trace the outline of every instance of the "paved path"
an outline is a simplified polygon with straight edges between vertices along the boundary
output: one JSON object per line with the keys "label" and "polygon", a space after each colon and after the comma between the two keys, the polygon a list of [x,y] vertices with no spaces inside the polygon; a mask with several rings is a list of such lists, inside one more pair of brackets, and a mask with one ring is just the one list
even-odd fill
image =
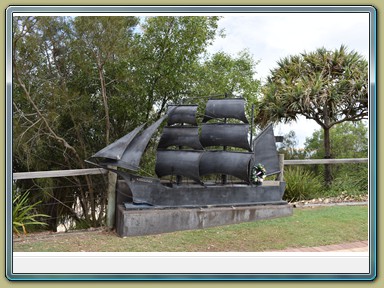
{"label": "paved path", "polygon": [[[331,245],[315,247],[297,248],[290,248],[282,250],[279,250],[278,252],[368,252],[368,241],[360,241],[358,242],[348,243]],[[273,251],[273,252],[277,252],[277,251]]]}

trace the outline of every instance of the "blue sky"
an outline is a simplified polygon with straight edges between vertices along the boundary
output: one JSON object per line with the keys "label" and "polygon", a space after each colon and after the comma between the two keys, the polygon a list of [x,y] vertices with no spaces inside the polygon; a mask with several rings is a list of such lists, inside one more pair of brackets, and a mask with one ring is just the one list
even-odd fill
{"label": "blue sky", "polygon": [[[278,60],[290,55],[295,55],[305,51],[313,51],[321,47],[331,50],[337,49],[342,45],[346,45],[350,51],[354,50],[369,60],[369,13],[255,13],[244,15],[226,16],[219,21],[219,29],[225,29],[226,38],[217,38],[209,52],[213,53],[218,51],[222,51],[234,55],[245,49],[253,55],[254,59],[260,61],[256,68],[257,72],[256,78],[263,80],[269,75],[271,69],[275,67]],[[275,129],[275,134],[282,135],[287,133],[291,130],[294,130],[299,141],[299,147],[303,147],[306,137],[311,136],[314,130],[321,129],[314,121],[301,118],[298,122],[288,125],[278,125]]]}

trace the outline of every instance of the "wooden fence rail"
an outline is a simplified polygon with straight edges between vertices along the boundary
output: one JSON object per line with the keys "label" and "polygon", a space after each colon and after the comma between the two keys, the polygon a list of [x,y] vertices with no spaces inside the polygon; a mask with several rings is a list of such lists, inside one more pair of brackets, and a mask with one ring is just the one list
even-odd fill
{"label": "wooden fence rail", "polygon": [[348,158],[350,159],[344,158],[346,159],[313,159],[293,160],[284,160],[284,165],[305,165],[324,164],[339,164],[358,163],[366,163],[368,162],[368,158]]}
{"label": "wooden fence rail", "polygon": [[89,175],[106,174],[107,170],[100,168],[92,168],[88,169],[84,169],[62,170],[47,171],[27,172],[23,172],[13,173],[13,180],[31,179],[42,178],[64,177],[76,176]]}
{"label": "wooden fence rail", "polygon": [[[92,175],[105,174],[109,171],[101,168],[92,168],[90,169],[60,170],[50,171],[25,172],[21,172],[13,173],[13,180],[34,179],[39,178],[62,177],[66,177],[88,175]],[[278,181],[283,181],[284,169],[284,165],[302,165],[325,164],[332,164],[355,163],[364,163],[368,162],[368,158],[342,159],[317,159],[295,160],[284,160],[284,154],[279,154],[279,160],[280,172],[277,178]],[[108,193],[108,203],[112,204],[108,206],[107,225],[112,228],[114,226],[115,198],[114,193]]]}
{"label": "wooden fence rail", "polygon": [[[13,180],[31,179],[42,178],[65,177],[88,175],[106,174],[107,170],[100,168],[92,168],[88,169],[61,170],[48,171],[26,172],[21,172],[13,173]],[[339,159],[315,159],[293,160],[284,160],[283,154],[280,154],[280,167],[282,168],[286,165],[304,165],[327,164],[336,164],[359,163],[367,163],[369,158],[361,158]]]}
{"label": "wooden fence rail", "polygon": [[284,166],[287,165],[313,165],[324,164],[341,164],[362,163],[368,163],[368,158],[355,158],[333,159],[312,159],[290,160],[285,160],[284,158],[284,154],[279,154],[279,161],[280,173],[279,173],[277,178],[280,182],[284,180]]}

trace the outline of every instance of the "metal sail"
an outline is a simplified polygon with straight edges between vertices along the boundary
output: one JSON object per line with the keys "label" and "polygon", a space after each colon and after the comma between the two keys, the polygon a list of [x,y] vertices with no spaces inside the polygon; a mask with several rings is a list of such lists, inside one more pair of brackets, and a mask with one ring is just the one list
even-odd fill
{"label": "metal sail", "polygon": [[159,149],[164,149],[170,146],[187,146],[193,149],[203,150],[203,146],[201,144],[199,139],[198,128],[197,126],[172,126],[168,127],[164,127],[158,146]]}
{"label": "metal sail", "polygon": [[196,105],[171,105],[170,108],[169,115],[168,120],[168,126],[175,124],[190,124],[195,126],[197,125],[196,118],[196,114],[198,106]]}
{"label": "metal sail", "polygon": [[120,160],[124,152],[129,144],[144,126],[144,124],[143,124],[121,138],[112,143],[96,153],[90,158],[106,158],[114,160]]}
{"label": "metal sail", "polygon": [[249,124],[203,124],[202,127],[200,139],[201,144],[205,147],[212,146],[228,146],[242,148],[251,151],[251,148],[248,141],[248,134]]}
{"label": "metal sail", "polygon": [[102,165],[111,165],[120,167],[135,171],[139,169],[139,165],[142,155],[148,144],[151,138],[154,133],[165,119],[168,115],[166,114],[151,125],[147,128],[140,134],[133,138],[133,139],[129,144],[125,150],[123,155],[122,155],[121,159],[117,160],[108,160],[102,163]]}
{"label": "metal sail", "polygon": [[270,124],[257,136],[253,142],[254,152],[255,156],[254,157],[254,163],[256,164],[260,163],[264,166],[266,170],[266,174],[269,175],[280,173],[279,163],[278,156],[276,148],[276,143],[272,124]]}
{"label": "metal sail", "polygon": [[200,160],[200,168],[199,172],[201,176],[209,174],[220,174],[231,175],[243,180],[249,183],[249,170],[250,162],[253,156],[253,153],[243,152],[214,151],[213,151],[205,151],[202,156]]}
{"label": "metal sail", "polygon": [[188,150],[190,151],[182,150],[159,150],[157,153],[157,157],[156,162],[155,171],[158,177],[170,175],[178,175],[187,177],[192,179],[200,183],[199,168],[199,164],[201,156],[204,151],[200,151]]}
{"label": "metal sail", "polygon": [[206,107],[205,114],[203,121],[204,123],[212,119],[223,118],[231,118],[240,120],[245,123],[249,123],[245,115],[245,100],[242,98],[229,98],[227,99],[212,99],[208,100]]}

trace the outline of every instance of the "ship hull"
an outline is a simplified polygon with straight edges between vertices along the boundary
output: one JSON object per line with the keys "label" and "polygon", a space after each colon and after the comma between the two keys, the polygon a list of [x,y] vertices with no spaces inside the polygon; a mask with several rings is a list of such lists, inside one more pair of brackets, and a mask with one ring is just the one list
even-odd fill
{"label": "ship hull", "polygon": [[[168,186],[161,183],[155,179],[151,182],[150,178],[134,178],[129,181],[125,181],[126,185],[119,182],[120,187],[117,191],[126,191],[122,193],[126,195],[131,195],[131,199],[122,202],[129,203],[125,207],[134,208],[167,207],[196,207],[219,206],[233,206],[267,204],[286,204],[287,202],[282,200],[286,183],[282,181],[267,181],[261,186],[241,184],[219,185],[201,185],[197,184]],[[123,184],[125,188],[121,188]]]}

